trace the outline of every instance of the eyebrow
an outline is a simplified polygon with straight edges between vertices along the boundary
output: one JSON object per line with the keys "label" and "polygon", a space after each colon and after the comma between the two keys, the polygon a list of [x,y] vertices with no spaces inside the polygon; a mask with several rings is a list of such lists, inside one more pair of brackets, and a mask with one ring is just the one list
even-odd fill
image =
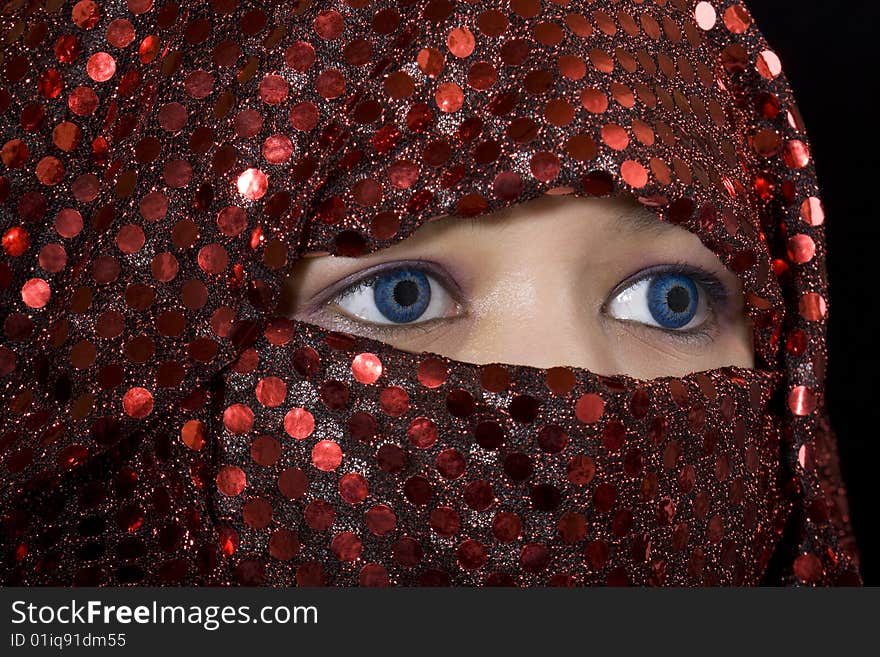
{"label": "eyebrow", "polygon": [[[614,217],[614,221],[622,225],[623,230],[630,233],[638,233],[660,235],[674,230],[674,226],[668,222],[661,219],[649,211],[642,208],[626,207]],[[485,221],[486,215],[476,215],[478,216],[462,217],[471,228],[486,228],[489,222]],[[504,228],[504,224],[495,227]]]}
{"label": "eyebrow", "polygon": [[615,218],[618,222],[622,223],[629,232],[638,233],[648,233],[661,234],[673,229],[673,225],[646,210],[638,208],[626,208]]}

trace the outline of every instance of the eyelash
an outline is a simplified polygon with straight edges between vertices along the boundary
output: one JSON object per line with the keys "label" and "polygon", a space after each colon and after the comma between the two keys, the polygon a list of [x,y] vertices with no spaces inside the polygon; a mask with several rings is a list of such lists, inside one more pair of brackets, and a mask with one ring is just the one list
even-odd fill
{"label": "eyelash", "polygon": [[[344,278],[334,284],[312,304],[308,314],[312,315],[350,295],[374,283],[379,276],[402,268],[412,268],[434,277],[445,287],[456,304],[463,304],[462,293],[456,282],[437,265],[427,260],[413,259],[411,260],[395,261],[388,267],[389,263],[382,263],[367,270],[367,274],[361,272]],[[344,323],[354,328],[363,327],[366,323],[374,331],[387,337],[410,332],[415,329],[428,333],[437,324],[461,318],[463,316],[435,318],[412,324],[390,325],[378,325],[351,318],[343,314],[339,315]]]}
{"label": "eyelash", "polygon": [[689,344],[704,344],[713,341],[717,336],[719,328],[718,321],[720,311],[727,309],[731,298],[730,291],[716,276],[701,268],[682,261],[675,261],[670,263],[648,267],[618,284],[609,295],[609,300],[602,304],[603,313],[608,302],[621,291],[653,276],[666,273],[686,275],[693,279],[708,296],[709,318],[699,327],[695,329],[675,331],[628,320],[615,320],[637,325],[637,329],[652,330],[660,333],[663,337]]}
{"label": "eyelash", "polygon": [[[681,274],[691,277],[707,295],[710,317],[697,329],[673,331],[630,320],[614,320],[637,325],[638,329],[653,330],[665,338],[691,344],[703,344],[712,341],[717,336],[719,310],[726,308],[730,301],[730,291],[714,274],[683,261],[675,262],[649,267],[626,279],[615,287],[601,308],[604,314],[607,303],[623,290],[653,276],[663,273]],[[407,260],[381,264],[369,269],[369,273],[346,277],[337,282],[314,302],[308,314],[313,315],[351,294],[373,284],[380,275],[404,268],[414,268],[434,277],[445,286],[455,303],[462,304],[461,291],[452,279],[441,269],[427,260]],[[366,323],[377,333],[387,336],[391,336],[417,329],[427,333],[438,323],[463,317],[439,317],[411,324],[391,325],[374,324],[339,315],[343,322],[353,327],[361,327]]]}

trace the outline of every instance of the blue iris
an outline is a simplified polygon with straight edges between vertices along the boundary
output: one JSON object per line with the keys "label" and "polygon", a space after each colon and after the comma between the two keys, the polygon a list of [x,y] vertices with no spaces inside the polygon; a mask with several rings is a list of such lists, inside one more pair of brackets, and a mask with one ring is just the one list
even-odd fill
{"label": "blue iris", "polygon": [[377,276],[373,285],[374,295],[374,301],[378,310],[389,320],[396,323],[405,323],[413,321],[422,315],[430,303],[431,295],[431,287],[427,276],[421,271],[414,269],[399,269]]}
{"label": "blue iris", "polygon": [[649,310],[656,321],[664,328],[679,328],[689,323],[696,313],[698,305],[698,290],[696,284],[689,276],[673,273],[664,273],[653,277],[648,287],[647,296]]}

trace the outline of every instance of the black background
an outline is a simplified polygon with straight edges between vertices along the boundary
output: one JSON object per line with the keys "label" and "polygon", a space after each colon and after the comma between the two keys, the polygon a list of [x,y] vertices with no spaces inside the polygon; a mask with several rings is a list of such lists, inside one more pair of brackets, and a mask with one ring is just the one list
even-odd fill
{"label": "black background", "polygon": [[880,543],[876,526],[877,487],[880,482],[880,447],[877,428],[880,423],[880,398],[877,325],[880,315],[872,265],[880,264],[880,228],[875,207],[880,189],[880,167],[878,161],[880,118],[877,108],[880,75],[876,69],[880,5],[864,0],[853,2],[819,2],[807,0],[754,0],[746,3],[771,48],[779,55],[806,124],[826,212],[827,267],[829,291],[827,397],[832,422],[837,429],[843,475],[848,488],[853,523],[862,556],[862,569],[866,585],[880,586]]}

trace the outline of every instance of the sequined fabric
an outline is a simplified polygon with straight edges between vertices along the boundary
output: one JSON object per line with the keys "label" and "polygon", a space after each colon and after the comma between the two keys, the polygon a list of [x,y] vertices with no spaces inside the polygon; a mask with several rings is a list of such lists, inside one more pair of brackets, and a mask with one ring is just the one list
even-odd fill
{"label": "sequined fabric", "polygon": [[[194,2],[7,2],[2,11],[0,211],[3,219],[0,462],[0,577],[6,585],[589,585],[861,584],[834,434],[825,407],[827,290],[823,207],[804,126],[779,61],[740,2],[617,0]],[[275,312],[289,265],[310,250],[357,256],[400,241],[433,216],[479,216],[544,194],[633,195],[660,218],[693,231],[741,280],[754,332],[756,368],[729,367],[648,381],[560,366],[480,365],[395,349],[378,341],[329,331]]]}

